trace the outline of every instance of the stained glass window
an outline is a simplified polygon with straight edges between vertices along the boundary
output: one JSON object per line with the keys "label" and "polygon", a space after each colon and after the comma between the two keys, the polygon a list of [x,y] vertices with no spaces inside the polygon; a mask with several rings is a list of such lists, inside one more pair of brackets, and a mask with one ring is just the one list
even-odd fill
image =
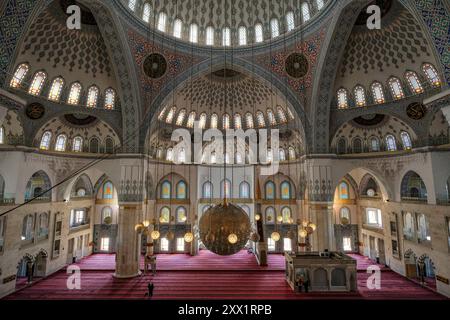
{"label": "stained glass window", "polygon": [[395,100],[401,99],[405,97],[403,89],[399,79],[394,77],[391,77],[388,82],[391,89],[391,91],[392,95]]}
{"label": "stained glass window", "polygon": [[190,113],[188,118],[186,126],[189,128],[193,128],[195,119],[196,117],[196,112],[194,111]]}
{"label": "stained glass window", "polygon": [[268,181],[265,185],[265,199],[269,199],[270,200],[275,199],[275,186],[274,182],[270,181]]}
{"label": "stained glass window", "polygon": [[176,107],[172,107],[169,111],[166,118],[166,122],[168,123],[172,123],[173,119],[175,115],[176,109]]}
{"label": "stained glass window", "polygon": [[165,224],[169,223],[170,221],[170,209],[167,207],[163,207],[160,212],[160,217],[159,222]]}
{"label": "stained glass window", "polygon": [[136,7],[136,0],[129,0],[128,2],[128,6],[131,11],[134,11]]}
{"label": "stained glass window", "polygon": [[276,120],[273,112],[271,108],[267,109],[267,115],[268,121],[270,125],[276,125]]}
{"label": "stained glass window", "polygon": [[74,82],[71,86],[67,103],[71,105],[75,105],[79,104],[79,101],[81,93],[82,88],[80,83],[76,82],[75,84]]}
{"label": "stained glass window", "polygon": [[163,12],[162,11],[159,15],[157,29],[160,31],[165,32],[166,30],[166,25],[167,15]]}
{"label": "stained glass window", "polygon": [[186,113],[186,109],[181,109],[179,112],[176,122],[177,127],[178,126],[181,126],[183,124]]}
{"label": "stained glass window", "polygon": [[277,106],[277,110],[279,122],[282,123],[286,123],[287,121],[286,115],[284,110],[281,106]]}
{"label": "stained glass window", "polygon": [[237,129],[241,129],[242,127],[242,122],[241,115],[238,113],[237,112],[234,116],[234,128]]}
{"label": "stained glass window", "polygon": [[396,142],[394,136],[390,135],[389,135],[387,136],[386,137],[386,147],[388,151],[396,151],[397,149]]}
{"label": "stained glass window", "polygon": [[223,116],[223,121],[222,126],[223,124],[223,129],[229,129],[230,127],[230,117],[229,115],[225,113]]}
{"label": "stained glass window", "polygon": [[249,183],[244,181],[240,185],[239,191],[240,193],[240,198],[244,198],[245,199],[250,198],[250,187]]}
{"label": "stained glass window", "polygon": [[347,183],[345,182],[341,182],[339,185],[339,197],[341,200],[345,200],[349,199],[349,187]]}
{"label": "stained glass window", "polygon": [[67,138],[65,135],[59,135],[57,138],[55,147],[55,151],[61,151],[61,152],[65,151]]}
{"label": "stained glass window", "polygon": [[89,107],[93,108],[97,106],[97,102],[99,93],[99,89],[95,86],[91,86],[88,91],[87,102],[87,107]]}
{"label": "stained glass window", "polygon": [[114,109],[115,101],[115,92],[112,88],[108,88],[105,92],[105,101],[104,108],[110,110]]}
{"label": "stained glass window", "polygon": [[249,129],[255,128],[254,127],[253,115],[249,112],[248,112],[245,117],[246,117],[246,127]]}
{"label": "stained glass window", "polygon": [[190,27],[190,31],[189,38],[190,42],[195,43],[199,42],[198,41],[198,28],[197,24],[192,24]]}
{"label": "stained glass window", "polygon": [[338,108],[342,109],[348,107],[348,99],[347,90],[343,88],[342,88],[338,90],[337,94],[338,104]]}
{"label": "stained glass window", "polygon": [[262,42],[264,40],[263,37],[263,29],[262,24],[259,23],[255,25],[255,42]]}
{"label": "stained glass window", "polygon": [[285,181],[281,183],[281,198],[284,199],[290,199],[291,197],[291,186],[289,182],[287,181]]}
{"label": "stained glass window", "polygon": [[214,45],[214,28],[210,26],[206,28],[206,45]]}
{"label": "stained glass window", "polygon": [[212,128],[216,129],[218,124],[218,117],[216,113],[213,113],[211,117],[211,125],[210,123],[211,128]]}
{"label": "stained glass window", "polygon": [[359,86],[355,87],[354,93],[357,106],[361,107],[366,105],[366,100],[365,91],[363,87],[362,86]]}
{"label": "stained glass window", "polygon": [[151,7],[149,3],[145,3],[143,9],[143,17],[142,17],[144,21],[148,23],[150,20],[151,11]]}
{"label": "stained glass window", "polygon": [[178,207],[176,210],[176,222],[178,223],[182,223],[186,222],[187,218],[187,212],[185,208],[183,207]]}
{"label": "stained glass window", "polygon": [[423,71],[427,77],[431,85],[438,87],[441,85],[441,81],[435,68],[430,64],[424,64],[423,67]]}
{"label": "stained glass window", "polygon": [[281,214],[282,212],[283,223],[287,224],[290,223],[290,222],[292,215],[291,209],[288,207],[283,207]]}
{"label": "stained glass window", "polygon": [[41,91],[47,76],[44,72],[41,71],[36,73],[33,79],[30,87],[28,92],[32,95],[39,95]]}
{"label": "stained glass window", "polygon": [[59,78],[54,79],[52,83],[48,98],[53,101],[59,101],[62,89],[64,85],[64,81],[62,78],[58,77]]}
{"label": "stained glass window", "polygon": [[380,146],[379,139],[375,137],[372,137],[370,140],[370,147],[372,152],[376,152],[380,151]]}
{"label": "stained glass window", "polygon": [[272,207],[268,207],[267,209],[266,207],[265,213],[266,223],[274,223],[275,219],[275,209]]}
{"label": "stained glass window", "polygon": [[173,36],[177,38],[181,38],[182,32],[182,21],[180,19],[176,19],[174,23],[173,34]]}
{"label": "stained glass window", "polygon": [[401,136],[403,147],[406,150],[408,150],[412,148],[412,144],[410,136],[407,132],[401,132]]}
{"label": "stained glass window", "polygon": [[377,82],[376,82],[372,84],[372,90],[373,98],[375,103],[380,104],[385,102],[385,99],[383,89],[381,83]]}
{"label": "stained glass window", "polygon": [[265,127],[266,125],[263,113],[261,111],[257,111],[256,115],[257,121],[259,127]]}
{"label": "stained glass window", "polygon": [[206,127],[206,123],[207,117],[206,113],[202,113],[199,118],[199,126],[202,130],[203,129]]}
{"label": "stained glass window", "polygon": [[113,199],[113,184],[110,182],[108,181],[104,183],[103,188],[103,199]]}
{"label": "stained glass window", "polygon": [[291,11],[286,14],[286,22],[287,30],[288,32],[293,30],[295,28],[295,24],[294,13]]}
{"label": "stained glass window", "polygon": [[51,139],[52,135],[49,131],[45,132],[44,132],[43,136],[42,136],[40,145],[40,149],[45,150],[49,150],[50,144]]}
{"label": "stained glass window", "polygon": [[239,36],[239,45],[246,45],[247,43],[247,31],[245,27],[244,26],[240,26],[242,27],[239,27],[239,32],[238,30]]}
{"label": "stained glass window", "polygon": [[226,179],[221,181],[221,198],[231,198],[232,195],[231,190],[231,184],[230,180]]}
{"label": "stained glass window", "polygon": [[82,150],[83,143],[83,139],[80,137],[78,136],[74,138],[73,143],[72,150],[75,152],[81,152]]}
{"label": "stained glass window", "polygon": [[301,7],[302,11],[302,13],[303,21],[306,22],[311,18],[309,5],[308,4],[307,2],[303,2]]}
{"label": "stained glass window", "polygon": [[211,182],[208,181],[204,183],[202,189],[203,198],[211,198],[212,196],[213,187]]}
{"label": "stained glass window", "polygon": [[179,181],[177,185],[177,199],[186,199],[187,197],[187,187],[185,182],[183,181]]}
{"label": "stained glass window", "polygon": [[272,38],[278,37],[279,35],[279,24],[277,19],[272,19],[270,23],[271,29],[271,34]]}
{"label": "stained glass window", "polygon": [[170,199],[171,197],[171,183],[168,181],[164,181],[161,186],[161,198],[164,199]]}
{"label": "stained glass window", "polygon": [[10,83],[10,87],[14,88],[18,88],[22,83],[22,82],[29,70],[29,66],[26,64],[23,64],[19,65],[14,74],[13,78],[12,78]]}
{"label": "stained glass window", "polygon": [[225,46],[230,46],[231,44],[231,33],[230,28],[226,27],[222,29],[222,45]]}
{"label": "stained glass window", "polygon": [[423,92],[423,88],[417,75],[415,72],[414,72],[411,71],[406,73],[406,78],[413,93],[418,94],[419,94]]}

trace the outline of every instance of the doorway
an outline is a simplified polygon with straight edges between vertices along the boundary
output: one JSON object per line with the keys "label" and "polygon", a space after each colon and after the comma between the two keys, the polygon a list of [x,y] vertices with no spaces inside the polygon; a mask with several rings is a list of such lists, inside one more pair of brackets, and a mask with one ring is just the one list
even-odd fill
{"label": "doorway", "polygon": [[75,262],[73,260],[74,256],[74,238],[72,238],[68,240],[68,249],[67,260],[67,264],[71,264]]}
{"label": "doorway", "polygon": [[40,252],[36,257],[35,265],[34,270],[34,277],[40,278],[45,277],[46,273],[47,255],[45,252]]}

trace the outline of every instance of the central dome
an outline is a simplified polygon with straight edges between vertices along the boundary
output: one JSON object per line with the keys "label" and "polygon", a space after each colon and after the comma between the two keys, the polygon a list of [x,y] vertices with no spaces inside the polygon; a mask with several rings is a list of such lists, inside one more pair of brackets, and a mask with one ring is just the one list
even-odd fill
{"label": "central dome", "polygon": [[223,205],[221,204],[208,209],[202,216],[199,223],[199,231],[201,240],[207,249],[219,255],[232,255],[242,250],[249,239],[251,229],[248,215],[240,208],[232,204]]}

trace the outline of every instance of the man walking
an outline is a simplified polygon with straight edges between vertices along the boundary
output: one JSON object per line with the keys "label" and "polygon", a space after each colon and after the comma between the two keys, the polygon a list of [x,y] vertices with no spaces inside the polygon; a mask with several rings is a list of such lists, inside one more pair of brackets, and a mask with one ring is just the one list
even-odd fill
{"label": "man walking", "polygon": [[154,284],[151,282],[149,282],[147,287],[148,289],[148,290],[145,294],[145,296],[149,296],[151,298],[153,296]]}

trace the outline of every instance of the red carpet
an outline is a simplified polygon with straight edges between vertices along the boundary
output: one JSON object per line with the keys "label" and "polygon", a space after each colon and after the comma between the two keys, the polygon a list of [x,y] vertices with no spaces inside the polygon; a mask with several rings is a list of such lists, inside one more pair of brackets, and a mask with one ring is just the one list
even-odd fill
{"label": "red carpet", "polygon": [[[366,287],[366,281],[369,276],[362,268],[368,262],[358,256],[359,269],[358,276],[359,293],[319,293],[295,294],[288,286],[284,278],[284,271],[278,271],[284,261],[281,255],[270,255],[269,267],[258,267],[252,255],[242,252],[236,256],[226,257],[217,257],[213,254],[208,252],[202,252],[200,256],[192,257],[185,255],[158,255],[158,271],[155,277],[147,275],[131,279],[116,279],[112,276],[114,265],[114,255],[94,255],[83,260],[78,264],[82,267],[81,280],[81,290],[67,290],[66,285],[68,275],[62,270],[22,290],[16,292],[5,298],[9,300],[25,300],[30,299],[47,300],[63,299],[67,300],[124,299],[144,299],[147,283],[151,280],[155,286],[153,299],[306,299],[416,299],[425,300],[445,298],[430,290],[426,289],[399,275],[387,269],[382,272],[381,290],[370,291]],[[238,270],[238,266],[244,265],[251,268]],[[206,268],[200,261],[208,260]]]}

